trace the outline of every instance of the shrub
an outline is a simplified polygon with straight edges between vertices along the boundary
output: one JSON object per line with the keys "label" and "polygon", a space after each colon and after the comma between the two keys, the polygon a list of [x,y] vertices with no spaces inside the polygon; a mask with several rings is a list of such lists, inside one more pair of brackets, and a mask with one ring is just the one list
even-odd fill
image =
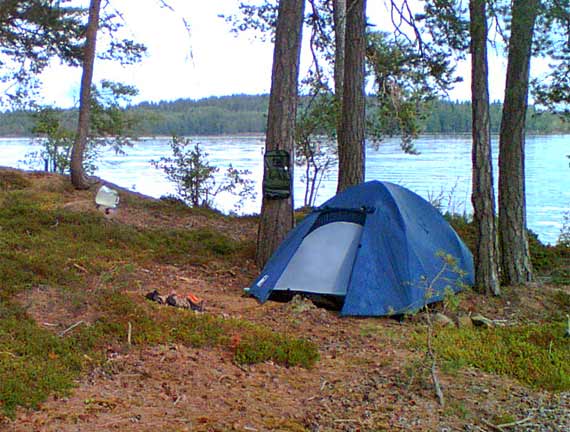
{"label": "shrub", "polygon": [[247,170],[238,170],[230,164],[221,180],[215,177],[220,168],[211,165],[208,161],[208,154],[197,144],[192,145],[189,139],[174,136],[169,143],[172,151],[172,157],[163,157],[159,160],[151,162],[154,167],[163,171],[169,180],[175,184],[178,195],[185,203],[192,207],[203,207],[212,208],[215,197],[220,193],[227,192],[239,198],[235,206],[236,212],[241,207],[245,199],[255,197],[253,180],[245,177],[251,173]]}
{"label": "shrub", "polygon": [[566,247],[570,247],[570,213],[566,213],[564,216],[563,223],[559,237],[558,242],[561,245]]}

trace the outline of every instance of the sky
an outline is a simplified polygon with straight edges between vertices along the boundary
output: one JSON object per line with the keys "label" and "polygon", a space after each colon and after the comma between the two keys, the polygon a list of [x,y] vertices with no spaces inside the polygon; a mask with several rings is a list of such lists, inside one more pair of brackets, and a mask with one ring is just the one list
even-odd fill
{"label": "sky", "polygon": [[[238,0],[168,0],[175,12],[159,7],[159,0],[113,0],[123,15],[126,23],[125,35],[147,45],[148,53],[140,64],[125,66],[99,61],[95,64],[94,81],[109,79],[136,85],[140,93],[134,102],[169,100],[184,98],[198,99],[211,96],[221,96],[235,94],[254,94],[269,93],[270,87],[273,48],[271,43],[253,39],[253,34],[246,33],[236,36],[230,32],[230,26],[218,14],[231,14],[237,11]],[[54,64],[42,75],[45,84],[43,92],[45,102],[65,107],[77,105],[81,70]],[[490,94],[492,100],[502,99],[503,94],[506,60],[491,52],[490,64]],[[466,100],[470,98],[469,62],[465,61],[458,65],[458,73],[464,79],[448,96],[453,100]],[[385,26],[389,15],[384,2],[379,0],[368,0],[368,21],[380,28]],[[303,49],[300,73],[305,73],[310,64],[308,49]],[[189,35],[181,17],[186,19],[191,29]]]}

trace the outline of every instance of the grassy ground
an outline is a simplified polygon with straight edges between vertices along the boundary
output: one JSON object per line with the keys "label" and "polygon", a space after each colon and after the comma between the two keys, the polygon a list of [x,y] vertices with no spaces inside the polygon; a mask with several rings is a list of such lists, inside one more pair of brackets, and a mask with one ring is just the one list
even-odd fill
{"label": "grassy ground", "polygon": [[[133,345],[179,343],[194,347],[220,347],[233,351],[235,363],[248,364],[272,360],[285,365],[311,367],[319,357],[316,346],[306,340],[284,336],[243,320],[192,314],[182,310],[165,310],[133,301],[124,291],[136,267],[157,263],[175,264],[190,261],[197,265],[220,259],[229,263],[241,261],[247,252],[247,243],[235,241],[213,230],[205,228],[192,230],[161,228],[144,230],[110,221],[100,213],[71,211],[61,207],[63,194],[72,192],[64,183],[52,190],[32,188],[32,183],[16,172],[6,172],[0,181],[0,243],[0,406],[6,415],[13,416],[17,405],[35,407],[51,393],[62,394],[69,390],[80,373],[95,366],[102,358],[102,349],[109,344],[124,344],[128,325],[136,329],[132,341]],[[37,325],[13,299],[33,287],[49,287],[52,294],[64,298],[66,308],[89,308],[93,315],[92,322],[63,338]],[[93,277],[99,280],[95,290],[85,288]],[[150,207],[161,211],[170,209],[153,203]]]}
{"label": "grassy ground", "polygon": [[[177,430],[403,430],[435,430],[442,425],[459,428],[471,423],[483,428],[482,418],[497,424],[516,419],[570,389],[570,344],[564,336],[567,315],[570,311],[570,252],[564,247],[546,247],[533,240],[533,261],[542,282],[523,289],[506,287],[502,298],[485,298],[469,291],[434,308],[457,320],[476,311],[496,320],[496,327],[435,327],[432,342],[449,404],[438,408],[430,377],[430,362],[426,360],[427,328],[423,313],[398,322],[392,319],[340,319],[336,313],[318,309],[308,303],[258,305],[240,294],[257,271],[252,262],[255,219],[237,219],[121,192],[121,212],[111,220],[93,208],[93,191],[73,191],[63,177],[0,169],[0,409],[10,430],[105,430],[115,428],[126,430],[168,429]],[[206,313],[200,314],[147,302],[143,295],[154,288],[163,293],[191,291],[206,299]],[[472,228],[462,220],[452,222],[469,244]],[[169,422],[158,423],[153,413],[170,413]],[[131,345],[126,333],[132,328]]]}

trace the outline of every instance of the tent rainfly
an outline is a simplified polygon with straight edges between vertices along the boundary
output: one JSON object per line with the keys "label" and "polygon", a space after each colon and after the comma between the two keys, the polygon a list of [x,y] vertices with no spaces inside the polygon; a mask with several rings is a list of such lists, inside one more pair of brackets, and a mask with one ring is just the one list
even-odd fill
{"label": "tent rainfly", "polygon": [[411,313],[430,303],[442,300],[447,290],[459,291],[464,285],[472,285],[474,272],[472,255],[453,229],[430,203],[406,188],[388,182],[370,181],[350,188],[332,198],[310,214],[292,230],[268,262],[248,291],[262,303],[272,297],[297,293],[322,296],[331,296],[342,301],[341,316],[378,316]]}

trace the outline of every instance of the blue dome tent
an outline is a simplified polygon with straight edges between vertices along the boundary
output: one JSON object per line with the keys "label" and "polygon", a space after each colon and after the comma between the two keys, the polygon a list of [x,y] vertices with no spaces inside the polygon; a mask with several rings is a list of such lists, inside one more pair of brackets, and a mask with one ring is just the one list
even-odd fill
{"label": "blue dome tent", "polygon": [[[333,296],[344,300],[340,315],[349,316],[377,316],[401,314],[416,311],[425,305],[442,299],[448,287],[457,292],[463,284],[472,285],[474,272],[471,253],[452,228],[432,205],[418,195],[403,187],[388,182],[370,181],[350,188],[332,198],[310,214],[293,229],[270,259],[257,279],[252,284],[248,292],[262,302],[278,294],[305,293],[309,295]],[[444,255],[453,257],[455,265],[446,264]]]}

